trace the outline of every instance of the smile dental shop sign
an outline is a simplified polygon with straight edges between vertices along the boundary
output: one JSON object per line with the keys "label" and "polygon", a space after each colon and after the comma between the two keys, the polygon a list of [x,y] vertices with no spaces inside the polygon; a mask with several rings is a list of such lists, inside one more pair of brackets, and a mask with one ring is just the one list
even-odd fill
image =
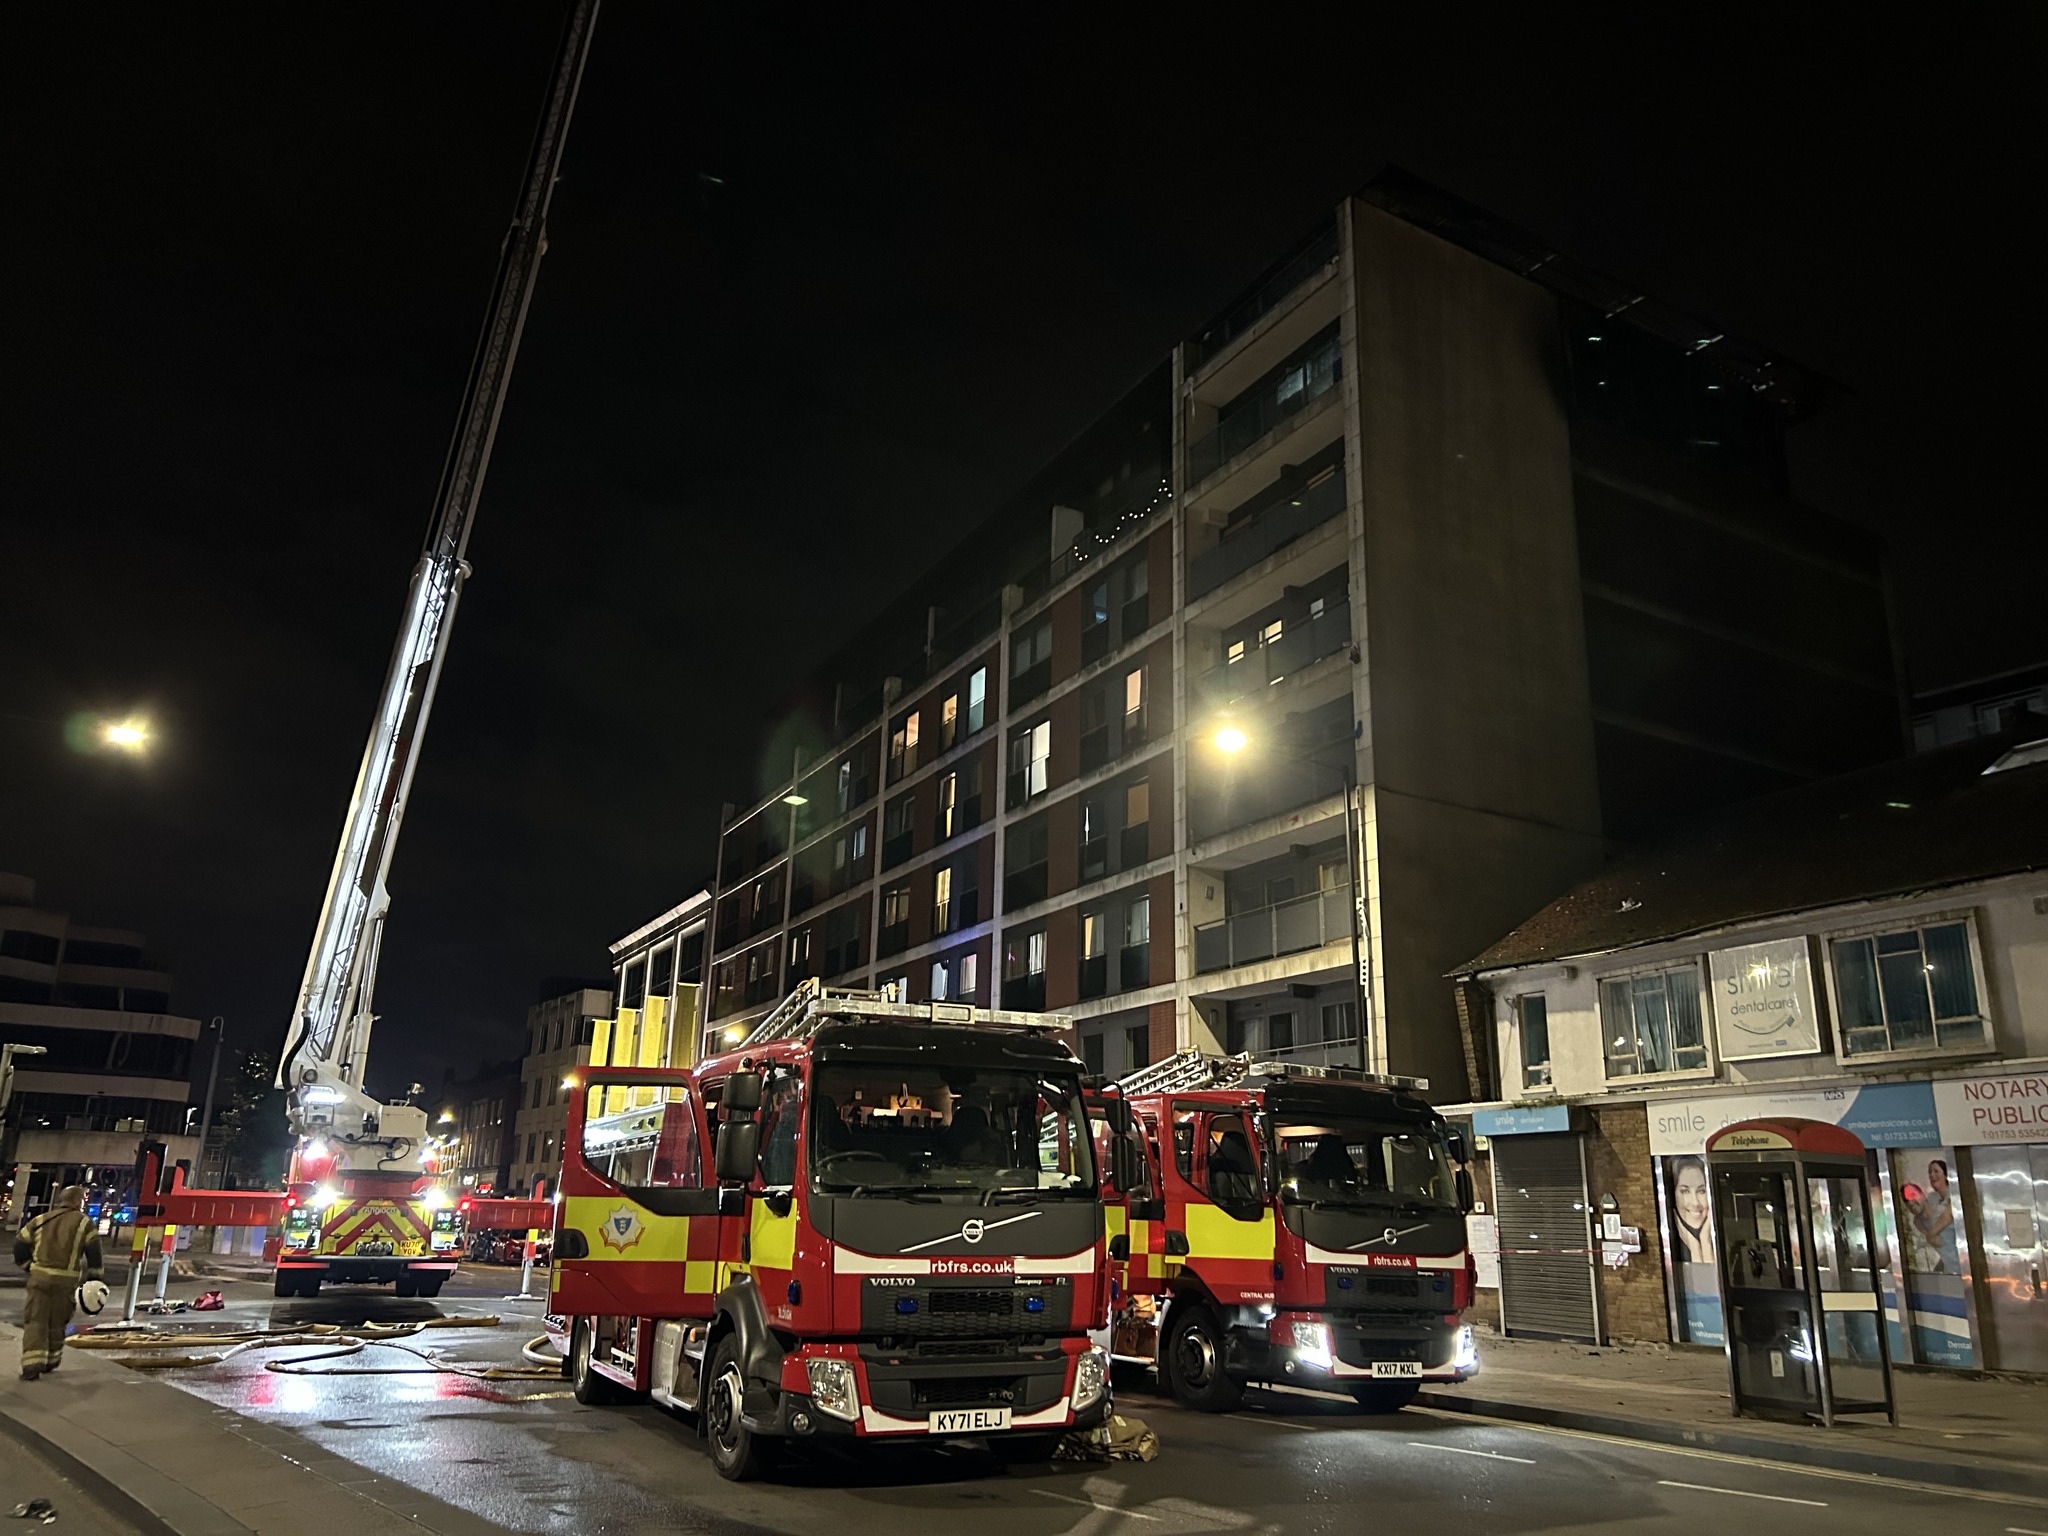
{"label": "smile dental shop sign", "polygon": [[1817,1053],[1822,1047],[1808,947],[1805,939],[1796,937],[1711,952],[1708,956],[1719,1054],[1722,1060],[1751,1060]]}
{"label": "smile dental shop sign", "polygon": [[1651,1155],[1670,1156],[1701,1153],[1710,1134],[1747,1119],[1790,1117],[1836,1124],[1858,1136],[1868,1148],[1952,1145],[1945,1120],[1937,1124],[1935,1089],[1923,1081],[1661,1101],[1647,1106]]}
{"label": "smile dental shop sign", "polygon": [[1943,1143],[1954,1145],[2048,1142],[2048,1072],[1969,1077],[1937,1081],[1933,1086]]}

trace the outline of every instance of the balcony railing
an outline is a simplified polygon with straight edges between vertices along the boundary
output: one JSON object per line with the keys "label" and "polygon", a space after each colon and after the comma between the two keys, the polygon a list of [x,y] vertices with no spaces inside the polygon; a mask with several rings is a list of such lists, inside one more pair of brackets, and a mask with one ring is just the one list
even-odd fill
{"label": "balcony railing", "polygon": [[1288,621],[1280,639],[1245,652],[1239,659],[1208,671],[1196,680],[1196,688],[1212,708],[1231,703],[1307,669],[1317,661],[1348,648],[1352,640],[1350,605],[1341,595],[1332,599],[1332,605],[1317,617]]}
{"label": "balcony railing", "polygon": [[1004,909],[1011,910],[1045,899],[1048,888],[1048,863],[1041,863],[1007,871],[1004,883]]}
{"label": "balcony railing", "polygon": [[1345,478],[1340,472],[1293,498],[1283,499],[1229,532],[1222,542],[1188,560],[1188,598],[1200,597],[1315,528],[1343,513],[1346,503]]}
{"label": "balcony railing", "polygon": [[1351,937],[1351,890],[1348,884],[1195,926],[1195,971],[1204,974],[1313,949]]}
{"label": "balcony railing", "polygon": [[882,867],[886,870],[908,860],[914,851],[914,832],[909,828],[885,838],[882,844]]}
{"label": "balcony railing", "polygon": [[822,975],[829,978],[840,975],[857,968],[862,964],[863,939],[857,935],[838,944],[825,945]]}
{"label": "balcony railing", "polygon": [[1262,1058],[1279,1060],[1291,1063],[1318,1066],[1356,1067],[1358,1063],[1358,1042],[1355,1033],[1346,1037],[1268,1050],[1259,1053]]}
{"label": "balcony railing", "polygon": [[1226,463],[1253,447],[1285,422],[1313,407],[1337,385],[1342,375],[1340,353],[1334,348],[1301,362],[1302,385],[1283,396],[1268,383],[1257,386],[1257,395],[1223,419],[1215,430],[1188,446],[1188,480],[1197,486]]}
{"label": "balcony railing", "polygon": [[909,947],[909,923],[906,919],[899,922],[882,926],[877,934],[876,947],[877,959],[887,958],[901,952]]}
{"label": "balcony railing", "polygon": [[978,793],[957,801],[950,811],[942,807],[934,818],[934,843],[940,843],[980,826],[983,819],[983,797]]}
{"label": "balcony railing", "polygon": [[1339,258],[1337,227],[1333,224],[1322,229],[1303,247],[1202,333],[1188,343],[1184,357],[1184,370],[1190,377],[1253,326],[1290,294]]}
{"label": "balcony railing", "polygon": [[1006,978],[1002,985],[1002,1005],[1003,1009],[1033,1012],[1043,1011],[1045,1004],[1045,977],[1043,971],[1019,977]]}

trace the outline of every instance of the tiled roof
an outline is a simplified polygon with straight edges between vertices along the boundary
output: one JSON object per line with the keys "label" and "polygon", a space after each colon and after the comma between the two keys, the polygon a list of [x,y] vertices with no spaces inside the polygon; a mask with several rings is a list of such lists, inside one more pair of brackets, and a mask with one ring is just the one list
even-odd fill
{"label": "tiled roof", "polygon": [[1454,972],[1460,975],[1625,949],[1766,918],[2048,868],[2048,744],[2039,723],[1986,737],[1800,787],[1729,808],[1652,847],[1626,853]]}

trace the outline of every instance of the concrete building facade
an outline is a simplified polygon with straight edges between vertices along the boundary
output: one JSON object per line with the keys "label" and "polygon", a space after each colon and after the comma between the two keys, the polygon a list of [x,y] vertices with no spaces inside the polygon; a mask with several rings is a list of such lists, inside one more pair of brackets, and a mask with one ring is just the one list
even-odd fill
{"label": "concrete building facade", "polygon": [[[724,818],[714,895],[704,1029],[730,1041],[803,977],[1072,1014],[1090,1067],[1113,1074],[1187,1044],[1346,1064],[1372,1068],[1425,1076],[1458,1099],[1471,1066],[1443,974],[1598,865],[1608,847],[1714,805],[1896,753],[1904,719],[1877,547],[1784,494],[1780,431],[1816,394],[1792,369],[1587,272],[1436,191],[1390,172],[1344,203],[1200,334],[1188,340],[1004,508],[819,670],[788,776]],[[1704,580],[1748,571],[1827,623],[1764,626],[1736,616]]]}
{"label": "concrete building facade", "polygon": [[202,1022],[172,1012],[172,978],[146,954],[146,939],[136,932],[79,925],[68,914],[37,905],[35,882],[26,876],[0,873],[0,1041],[44,1047],[44,1054],[17,1057],[0,1163],[9,1168],[8,1217],[14,1225],[46,1204],[57,1188],[78,1181],[117,1206],[131,1198],[133,1166],[144,1136],[164,1141],[169,1159],[196,1163],[198,1140],[188,1114],[193,1050]]}

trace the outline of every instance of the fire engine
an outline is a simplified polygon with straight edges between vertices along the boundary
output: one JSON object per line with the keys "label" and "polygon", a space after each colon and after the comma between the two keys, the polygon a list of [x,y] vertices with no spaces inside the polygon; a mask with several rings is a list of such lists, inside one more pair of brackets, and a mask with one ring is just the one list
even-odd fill
{"label": "fire engine", "polygon": [[1150,1169],[1132,1180],[1143,1191],[1109,1210],[1110,1251],[1119,1273],[1106,1344],[1117,1361],[1154,1367],[1163,1385],[1187,1408],[1218,1412],[1236,1408],[1248,1382],[1278,1383],[1347,1392],[1370,1412],[1391,1412],[1411,1402],[1424,1381],[1466,1379],[1478,1369],[1470,1328],[1462,1322],[1477,1280],[1463,1222],[1473,1202],[1465,1138],[1417,1095],[1427,1082],[1189,1051],[1128,1075],[1092,1101],[1101,1111],[1097,1140],[1110,1141],[1109,1106],[1121,1099],[1134,1119],[1131,1154]]}
{"label": "fire engine", "polygon": [[[640,1396],[695,1413],[719,1473],[737,1480],[761,1474],[793,1441],[980,1439],[1005,1460],[1043,1460],[1066,1432],[1099,1424],[1110,1409],[1109,1357],[1088,1338],[1107,1321],[1106,1197],[1136,1179],[1128,1135],[1111,1137],[1113,1168],[1098,1167],[1079,1062],[1060,1038],[1064,1017],[895,1000],[883,993],[825,987],[809,980],[769,1013],[740,1048],[682,1069],[581,1068],[573,1074],[550,1279],[549,1326],[579,1401],[601,1404]],[[1122,1106],[1104,1112],[1128,1133]]]}

